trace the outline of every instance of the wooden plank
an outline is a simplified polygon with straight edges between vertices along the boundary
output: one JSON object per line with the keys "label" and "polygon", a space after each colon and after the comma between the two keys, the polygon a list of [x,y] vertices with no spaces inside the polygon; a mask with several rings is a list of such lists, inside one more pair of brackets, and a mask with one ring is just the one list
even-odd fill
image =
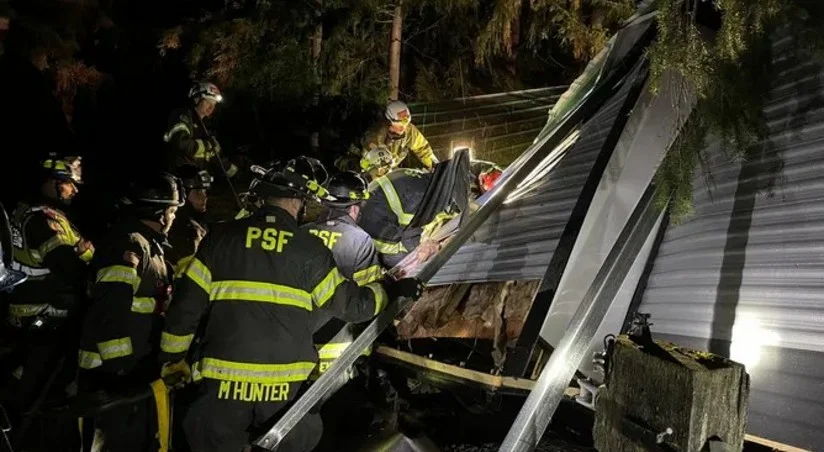
{"label": "wooden plank", "polygon": [[[374,353],[419,367],[483,384],[492,387],[507,387],[530,391],[534,386],[534,380],[495,376],[457,366],[447,364],[410,353],[380,345]],[[780,443],[753,435],[745,434],[745,441],[772,448],[778,452],[813,452],[811,451]],[[565,391],[565,395],[571,399],[580,394],[578,387],[568,387]]]}
{"label": "wooden plank", "polygon": [[780,443],[770,440],[752,435],[746,433],[745,437],[745,441],[758,444],[763,446],[772,448],[774,451],[781,452],[812,452],[811,450],[799,448],[785,444]]}
{"label": "wooden plank", "polygon": [[492,375],[444,363],[407,352],[402,351],[380,345],[374,353],[432,371],[471,381],[495,388],[509,388],[530,391],[533,387],[535,382],[531,380]]}

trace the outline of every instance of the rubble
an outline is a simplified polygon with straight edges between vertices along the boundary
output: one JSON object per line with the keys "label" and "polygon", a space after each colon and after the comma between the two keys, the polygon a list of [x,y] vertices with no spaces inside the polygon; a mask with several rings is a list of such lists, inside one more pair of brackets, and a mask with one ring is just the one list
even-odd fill
{"label": "rubble", "polygon": [[403,339],[438,337],[443,338],[457,338],[504,339],[504,343],[518,338],[531,305],[533,297],[538,288],[539,281],[509,281],[500,283],[464,284],[437,287],[428,289],[422,298],[418,300],[396,326],[399,336]]}

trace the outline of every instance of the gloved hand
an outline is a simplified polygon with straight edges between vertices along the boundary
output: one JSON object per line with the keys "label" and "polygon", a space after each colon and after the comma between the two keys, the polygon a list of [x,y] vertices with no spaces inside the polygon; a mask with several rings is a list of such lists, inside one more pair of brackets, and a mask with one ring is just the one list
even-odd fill
{"label": "gloved hand", "polygon": [[90,262],[94,254],[95,249],[93,245],[90,241],[83,239],[78,242],[75,246],[75,250],[80,259],[86,262]]}
{"label": "gloved hand", "polygon": [[187,383],[191,382],[192,376],[191,368],[187,362],[183,359],[174,363],[165,363],[161,369],[161,378],[179,388],[183,386]]}
{"label": "gloved hand", "polygon": [[425,287],[422,281],[421,281],[416,278],[404,278],[399,280],[394,280],[388,279],[384,281],[383,285],[389,299],[393,301],[402,297],[416,300],[420,298],[423,293]]}
{"label": "gloved hand", "polygon": [[232,178],[237,175],[238,171],[239,173],[239,168],[234,164],[230,162],[229,161],[228,166],[225,166],[226,172],[226,176],[231,179]]}
{"label": "gloved hand", "polygon": [[212,151],[217,154],[221,152],[221,147],[219,143],[216,138],[212,137],[208,138],[210,145]]}

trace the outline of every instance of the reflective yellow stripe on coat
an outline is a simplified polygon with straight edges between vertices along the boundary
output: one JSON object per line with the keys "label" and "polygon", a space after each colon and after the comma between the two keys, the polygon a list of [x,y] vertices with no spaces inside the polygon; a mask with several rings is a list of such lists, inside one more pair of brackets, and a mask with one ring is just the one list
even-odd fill
{"label": "reflective yellow stripe on coat", "polygon": [[299,362],[283,364],[270,364],[237,362],[212,358],[204,358],[200,361],[199,372],[203,378],[215,379],[225,381],[246,382],[268,384],[299,382],[307,379],[315,366],[314,362]]}
{"label": "reflective yellow stripe on coat", "polygon": [[375,181],[384,193],[386,199],[390,209],[396,216],[400,225],[405,226],[409,225],[414,217],[414,214],[405,213],[400,198],[391,181],[386,177],[378,177]]}

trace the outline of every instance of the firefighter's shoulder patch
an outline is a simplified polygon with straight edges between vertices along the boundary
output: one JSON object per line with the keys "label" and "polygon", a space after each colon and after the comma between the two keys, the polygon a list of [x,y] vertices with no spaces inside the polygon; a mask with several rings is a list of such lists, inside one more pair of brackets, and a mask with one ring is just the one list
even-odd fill
{"label": "firefighter's shoulder patch", "polygon": [[140,258],[135,252],[131,251],[125,251],[122,257],[123,263],[133,268],[137,268],[140,263]]}

